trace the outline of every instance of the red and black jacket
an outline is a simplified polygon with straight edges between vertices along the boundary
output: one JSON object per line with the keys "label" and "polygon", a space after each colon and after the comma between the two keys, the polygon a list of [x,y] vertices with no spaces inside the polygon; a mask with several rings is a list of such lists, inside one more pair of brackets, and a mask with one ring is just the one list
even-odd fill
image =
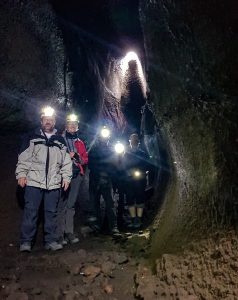
{"label": "red and black jacket", "polygon": [[64,138],[69,152],[74,152],[75,154],[72,160],[73,162],[73,177],[76,177],[79,173],[83,176],[85,172],[85,168],[88,163],[88,156],[84,143],[79,137],[78,132],[71,134],[66,131],[63,135]]}

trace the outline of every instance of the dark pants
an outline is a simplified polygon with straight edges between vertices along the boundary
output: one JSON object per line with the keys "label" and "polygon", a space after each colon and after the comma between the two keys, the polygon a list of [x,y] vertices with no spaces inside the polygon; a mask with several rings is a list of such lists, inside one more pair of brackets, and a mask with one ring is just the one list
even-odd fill
{"label": "dark pants", "polygon": [[75,209],[75,205],[79,195],[80,186],[84,177],[79,174],[74,178],[72,178],[69,189],[65,192],[62,192],[62,195],[60,199],[58,209],[57,234],[59,239],[63,238],[65,234],[74,233],[74,223]]}
{"label": "dark pants", "polygon": [[100,200],[101,196],[102,196],[105,202],[105,211],[108,221],[109,226],[109,230],[111,230],[117,226],[116,217],[116,207],[115,202],[112,195],[112,186],[111,179],[107,176],[101,176],[98,174],[92,174],[92,172],[90,172],[89,177],[89,187],[90,199],[93,209],[93,214],[96,219],[97,219],[99,227],[100,226],[102,225],[101,218],[101,213]]}
{"label": "dark pants", "polygon": [[36,187],[26,186],[25,191],[25,205],[23,214],[23,218],[21,228],[21,243],[26,242],[32,242],[33,239],[36,233],[37,225],[38,213],[39,209],[42,199],[44,199],[44,227],[45,237],[44,237],[46,244],[57,240],[56,232],[57,218],[57,206],[59,199],[60,193],[60,189],[48,190],[44,190]]}
{"label": "dark pants", "polygon": [[117,223],[119,227],[122,227],[123,223],[123,217],[125,210],[125,184],[123,180],[122,179],[118,180],[119,179],[114,179],[113,184],[114,195],[114,199],[116,199],[117,207]]}
{"label": "dark pants", "polygon": [[134,206],[143,208],[144,207],[145,195],[146,179],[139,180],[135,180],[131,179],[133,180],[128,180],[126,186],[126,198],[127,204],[130,208],[130,206]]}

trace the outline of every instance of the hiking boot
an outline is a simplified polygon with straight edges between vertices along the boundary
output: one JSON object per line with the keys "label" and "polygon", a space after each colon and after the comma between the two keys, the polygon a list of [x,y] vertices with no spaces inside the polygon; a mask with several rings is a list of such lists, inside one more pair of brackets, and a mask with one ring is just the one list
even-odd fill
{"label": "hiking boot", "polygon": [[134,223],[133,228],[137,229],[141,228],[142,224],[142,221],[140,217],[136,217],[134,221]]}
{"label": "hiking boot", "polygon": [[21,244],[20,247],[20,252],[31,252],[31,243],[29,242],[25,242]]}
{"label": "hiking boot", "polygon": [[113,236],[117,235],[121,234],[120,233],[117,227],[116,227],[112,229],[111,232],[111,233]]}
{"label": "hiking boot", "polygon": [[46,250],[57,251],[63,249],[63,248],[62,244],[61,244],[57,242],[50,242],[52,243],[47,243],[45,244],[45,248]]}
{"label": "hiking boot", "polygon": [[87,225],[91,228],[94,233],[99,233],[101,230],[100,226],[96,223],[98,222],[92,222]]}
{"label": "hiking boot", "polygon": [[68,233],[67,235],[66,233],[66,241],[70,243],[71,244],[75,244],[79,242],[79,238],[73,234],[72,233]]}
{"label": "hiking boot", "polygon": [[66,239],[62,238],[60,238],[58,242],[60,244],[63,246],[67,245],[68,243],[68,241]]}
{"label": "hiking boot", "polygon": [[91,216],[87,218],[87,222],[90,223],[96,222],[97,220],[97,218],[92,216]]}
{"label": "hiking boot", "polygon": [[130,220],[130,224],[129,222],[127,226],[129,229],[134,229],[135,227],[134,226],[136,222],[136,218],[131,218]]}

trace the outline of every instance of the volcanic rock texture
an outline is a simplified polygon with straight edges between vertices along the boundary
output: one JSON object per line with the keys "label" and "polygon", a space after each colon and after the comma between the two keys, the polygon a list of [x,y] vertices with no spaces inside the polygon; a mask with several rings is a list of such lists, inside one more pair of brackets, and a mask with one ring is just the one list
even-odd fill
{"label": "volcanic rock texture", "polygon": [[157,120],[160,124],[160,134],[164,147],[168,154],[168,160],[165,164],[164,173],[170,177],[161,211],[154,225],[157,231],[154,235],[152,254],[156,257],[165,251],[174,251],[183,244],[198,236],[202,237],[209,232],[230,227],[237,227],[237,169],[238,165],[237,112],[237,72],[238,62],[236,53],[238,49],[237,33],[238,23],[236,11],[237,3],[231,0],[225,1],[157,1],[140,1],[140,12],[144,35],[147,60],[148,82],[156,109]]}

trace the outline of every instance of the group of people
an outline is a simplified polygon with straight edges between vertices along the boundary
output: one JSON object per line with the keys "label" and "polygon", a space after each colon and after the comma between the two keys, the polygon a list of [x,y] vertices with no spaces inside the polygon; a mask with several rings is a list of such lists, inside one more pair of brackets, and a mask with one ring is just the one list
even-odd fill
{"label": "group of people", "polygon": [[[121,144],[118,151],[110,141],[110,131],[105,127],[96,137],[90,149],[86,149],[85,142],[78,132],[78,117],[73,114],[67,116],[64,134],[59,134],[55,128],[56,117],[54,109],[47,107],[42,110],[41,117],[41,126],[33,132],[24,136],[18,158],[16,170],[16,176],[19,186],[24,188],[24,209],[21,227],[20,250],[30,252],[36,235],[39,209],[43,199],[44,221],[44,236],[45,248],[54,251],[62,249],[65,244],[74,244],[80,241],[74,230],[75,205],[79,195],[81,186],[88,166],[89,172],[89,197],[90,215],[88,219],[89,226],[96,232],[100,232],[103,225],[103,219],[101,207],[101,198],[105,204],[105,215],[108,222],[108,229],[111,234],[119,234],[118,226],[123,220],[123,213],[126,202],[130,217],[128,227],[140,229],[145,197],[146,177],[148,169],[148,162],[146,153],[140,149],[138,135],[133,133],[130,137],[128,150]],[[119,195],[117,204],[115,194]]]}

